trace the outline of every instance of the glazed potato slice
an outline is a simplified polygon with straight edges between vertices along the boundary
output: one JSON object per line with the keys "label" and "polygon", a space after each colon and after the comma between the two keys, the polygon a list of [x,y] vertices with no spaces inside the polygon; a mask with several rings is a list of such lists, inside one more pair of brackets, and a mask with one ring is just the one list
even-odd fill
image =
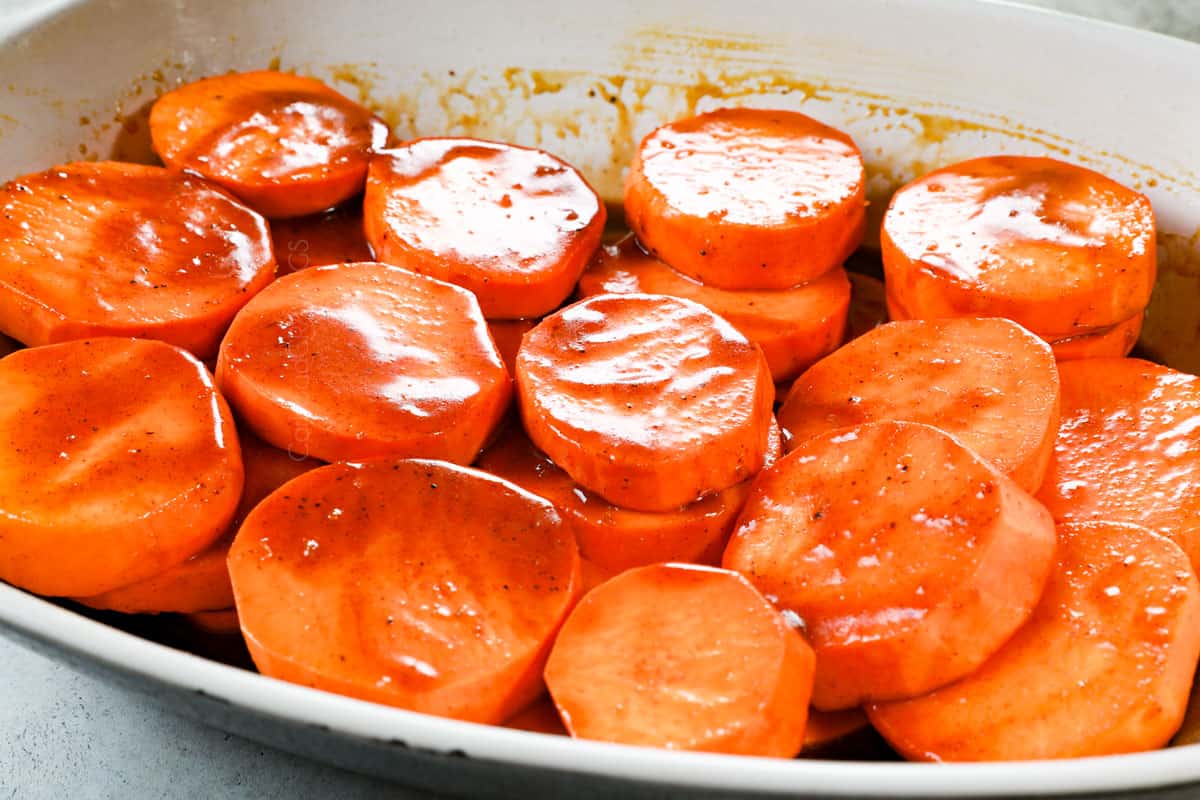
{"label": "glazed potato slice", "polygon": [[130,336],[159,339],[191,351],[203,360],[213,356],[234,314],[274,277],[275,262],[266,221],[222,190],[198,178],[155,167],[113,162],[67,164],[7,182],[0,195],[0,330],[30,347],[98,336]]}
{"label": "glazed potato slice", "polygon": [[995,156],[968,160],[933,172],[896,191],[886,213],[880,239],[889,293],[911,319],[990,316],[1010,318],[1049,341],[1074,336],[1125,322],[1145,310],[1156,276],[1156,223],[1150,202],[1145,196],[1089,169],[1049,158],[1022,156]]}
{"label": "glazed potato slice", "polygon": [[1138,359],[1097,359],[1062,363],[1062,418],[1046,480],[1037,496],[1058,521],[1114,521],[1142,525],[1175,541],[1195,564],[1200,564],[1200,450],[1197,445],[1200,422],[1200,378]]}
{"label": "glazed potato slice", "polygon": [[433,138],[417,140],[375,156],[372,160],[364,202],[365,225],[370,244],[379,260],[471,289],[489,320],[538,317],[557,309],[569,295],[602,239],[607,211],[594,190],[576,169],[544,151],[475,139]]}
{"label": "glazed potato slice", "polygon": [[549,503],[491,475],[443,462],[385,459],[330,465],[307,473],[284,485],[253,510],[239,532],[229,555],[229,566],[243,632],[256,665],[266,675],[362,699],[448,717],[500,725],[542,693],[541,671],[552,639],[580,593],[580,562],[573,538]]}
{"label": "glazed potato slice", "polygon": [[739,571],[780,607],[798,616],[818,657],[812,703],[821,710],[848,710],[866,702],[915,697],[968,675],[986,661],[1029,616],[1037,602],[1052,564],[1056,537],[1050,515],[1031,496],[954,439],[930,426],[904,422],[879,422],[834,431],[809,438],[756,479],[726,551],[722,566]]}
{"label": "glazed potato slice", "polygon": [[1086,757],[1148,750],[1165,746],[1181,723],[1200,651],[1200,587],[1184,553],[1171,541],[1134,525],[1099,522],[1060,525],[1056,564],[1039,605],[1028,623],[974,674],[929,695],[902,702],[872,706],[867,710],[873,724],[900,753],[911,759],[950,761],[1018,760]]}
{"label": "glazed potato slice", "polygon": [[511,383],[473,295],[462,289],[418,274],[377,263],[357,263],[311,268],[278,279],[241,311],[223,342],[217,366],[217,381],[244,423],[264,440],[279,448],[329,461],[385,456],[437,458],[466,464],[474,460],[505,413],[511,397]]}
{"label": "glazed potato slice", "polygon": [[727,322],[695,302],[661,295],[609,294],[590,297],[548,317],[525,336],[517,358],[518,397],[523,421],[531,441],[579,484],[619,507],[642,511],[671,511],[741,482],[761,470],[769,444],[774,390],[763,353]]}
{"label": "glazed potato slice", "polygon": [[785,434],[785,447],[794,447],[809,437],[833,429],[871,421],[900,420],[925,423],[947,431],[1031,493],[1042,485],[1058,425],[1059,379],[1053,354],[1046,344],[1008,319],[962,319],[892,322],[869,331],[810,368],[793,385],[778,415]]}
{"label": "glazed potato slice", "polygon": [[862,241],[865,227],[865,176],[862,155],[849,136],[800,113],[770,109],[728,108],[673,122],[652,131],[640,144],[626,179],[624,204],[627,223],[650,252],[677,270],[705,284],[726,289],[786,289],[818,278],[843,263]]}
{"label": "glazed potato slice", "polygon": [[370,154],[387,143],[389,129],[380,119],[320,81],[295,74],[267,70],[211,76],[185,85],[161,96],[152,107],[149,122],[154,150],[169,167],[196,173],[230,190],[258,211],[271,218],[293,217],[322,212],[362,192]]}
{"label": "glazed potato slice", "polygon": [[232,416],[203,365],[184,351],[161,342],[119,338],[98,338],[25,349],[0,360],[0,579],[40,594],[77,597],[103,593],[152,576],[181,563],[207,548],[226,530],[236,510],[243,485],[243,464]]}
{"label": "glazed potato slice", "polygon": [[575,737],[674,749],[784,757],[794,757],[802,747],[814,656],[802,637],[742,576],[724,570],[680,564],[658,564],[627,571],[591,591],[571,614],[558,637],[545,670],[546,684],[568,730]]}
{"label": "glazed potato slice", "polygon": [[845,331],[847,311],[850,303],[850,284],[843,269],[839,266],[805,284],[783,290],[731,291],[706,286],[679,273],[643,250],[631,234],[616,244],[603,247],[579,282],[579,295],[583,297],[606,293],[645,293],[669,295],[697,301],[728,321],[763,350],[775,382],[788,381],[840,345]]}

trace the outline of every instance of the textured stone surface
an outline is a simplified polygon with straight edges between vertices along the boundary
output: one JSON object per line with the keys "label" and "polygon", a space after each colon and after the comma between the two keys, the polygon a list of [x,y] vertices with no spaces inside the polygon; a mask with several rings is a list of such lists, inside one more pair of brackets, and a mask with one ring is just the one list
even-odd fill
{"label": "textured stone surface", "polygon": [[[260,797],[265,798],[406,798],[418,795],[279,752],[176,717],[141,698],[132,696],[0,639],[0,798],[90,800],[94,798]],[[1035,4],[1200,40],[1200,0],[1031,0]],[[36,5],[37,0],[0,0],[0,14]]]}

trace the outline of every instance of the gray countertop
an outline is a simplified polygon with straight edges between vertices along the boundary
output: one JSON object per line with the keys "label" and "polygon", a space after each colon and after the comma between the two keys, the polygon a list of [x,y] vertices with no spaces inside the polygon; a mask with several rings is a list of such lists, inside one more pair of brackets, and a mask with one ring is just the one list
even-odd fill
{"label": "gray countertop", "polygon": [[[373,797],[405,798],[418,796],[376,781],[285,754],[173,716],[142,697],[131,695],[0,639],[0,675],[4,675],[4,691],[0,703],[0,796],[33,800],[68,797],[74,800],[95,798],[216,797],[346,798]],[[1034,0],[1032,4],[1100,17],[1200,41],[1200,0]],[[0,0],[0,11],[29,4],[29,0]]]}

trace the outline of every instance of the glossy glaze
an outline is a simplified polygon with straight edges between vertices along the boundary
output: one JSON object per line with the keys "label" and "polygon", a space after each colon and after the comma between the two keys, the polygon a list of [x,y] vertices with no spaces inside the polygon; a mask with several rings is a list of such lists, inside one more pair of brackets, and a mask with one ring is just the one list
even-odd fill
{"label": "glossy glaze", "polygon": [[31,346],[89,337],[115,335],[162,339],[206,358],[214,354],[224,330],[238,309],[271,280],[276,266],[265,220],[221,190],[202,181],[154,167],[111,162],[77,163],[17,178],[0,189],[0,330]]}
{"label": "glossy glaze", "polygon": [[803,753],[807,756],[811,752],[824,752],[832,747],[836,747],[838,743],[869,727],[870,723],[862,709],[851,709],[842,711],[826,712],[810,709],[806,725]]}
{"label": "glossy glaze", "polygon": [[695,302],[657,295],[630,294],[593,296],[546,318],[526,336],[517,359],[518,392],[522,418],[532,441],[580,485],[621,507],[645,511],[670,511],[743,481],[761,469],[768,446],[773,396],[769,370],[761,351],[725,321]]}
{"label": "glossy glaze", "polygon": [[850,286],[844,269],[836,267],[809,283],[786,290],[730,291],[706,286],[677,272],[643,250],[632,234],[615,244],[603,246],[579,282],[578,293],[583,297],[606,293],[638,293],[663,294],[692,300],[700,303],[725,319],[763,350],[776,382],[790,380],[816,361],[836,348],[842,342],[850,298]]}
{"label": "glossy glaze", "polygon": [[659,564],[627,571],[588,593],[564,625],[546,667],[546,683],[569,731],[577,737],[675,749],[790,757],[798,753],[802,745],[813,666],[813,653],[799,633],[740,575],[722,570],[678,564]]}
{"label": "glossy glaze", "polygon": [[154,341],[102,338],[22,350],[0,361],[0,579],[41,594],[77,596],[101,593],[150,576],[186,560],[212,543],[226,528],[236,508],[243,484],[243,467],[232,419],[203,365],[179,349]]}
{"label": "glossy glaze", "polygon": [[872,722],[897,749],[909,758],[951,761],[1014,760],[1087,757],[1164,747],[1181,721],[1200,650],[1200,588],[1183,552],[1169,541],[1138,527],[1106,523],[1060,525],[1057,563],[1032,619],[974,675],[925,697],[868,709]]}
{"label": "glossy glaze", "polygon": [[1142,525],[1177,542],[1195,563],[1200,565],[1200,378],[1137,359],[1093,359],[1061,364],[1062,398],[1062,422],[1045,482],[1038,495],[1057,520],[1080,521],[1103,520]]}
{"label": "glossy glaze", "polygon": [[930,426],[901,422],[883,422],[836,430],[807,440],[756,479],[723,559],[725,568],[740,571],[778,606],[799,616],[818,658],[813,704],[824,710],[852,709],[866,700],[911,697],[971,673],[1023,623],[1036,603],[1052,564],[1055,531],[1049,515],[1033,498],[946,434]]}
{"label": "glossy glaze", "polygon": [[[1145,314],[1139,313],[1133,317],[1116,325],[1089,329],[1074,335],[1047,340],[1057,361],[1069,361],[1090,358],[1118,358],[1126,356],[1136,345],[1144,323]],[[887,316],[894,321],[912,320],[918,317],[908,312],[890,292],[886,298]]]}
{"label": "glossy glaze", "polygon": [[1132,318],[1114,326],[1088,334],[1057,340],[1050,343],[1057,361],[1065,361],[1095,358],[1123,357],[1129,354],[1137,344],[1145,318],[1145,314],[1137,314]]}
{"label": "glossy glaze", "polygon": [[778,414],[787,439],[798,441],[817,433],[864,422],[891,419],[927,423],[952,434],[1027,490],[1036,492],[1044,477],[1058,423],[1058,380],[1052,351],[1041,340],[1006,319],[961,319],[891,322],[862,335],[811,368],[795,382]]}
{"label": "glossy glaze", "polygon": [[532,319],[516,319],[512,320],[488,320],[488,329],[504,363],[510,375],[515,374],[515,368],[516,356],[524,336],[537,324],[538,320]]}
{"label": "glossy glaze", "polygon": [[280,276],[311,267],[375,260],[366,240],[360,202],[352,201],[332,210],[314,215],[272,221],[270,225]]}
{"label": "glossy glaze", "polygon": [[269,217],[287,217],[315,213],[331,207],[362,191],[369,153],[386,145],[389,129],[380,119],[319,81],[288,73],[261,71],[213,76],[182,86],[161,97],[151,110],[150,123],[154,149],[168,166],[195,172],[230,189]]}
{"label": "glossy glaze", "polygon": [[578,171],[543,151],[471,139],[421,139],[378,155],[372,160],[364,203],[367,236],[378,259],[459,285],[474,291],[487,318],[537,317],[555,310],[569,294],[600,242],[606,219],[605,206]]}
{"label": "glossy glaze", "polygon": [[369,262],[313,268],[279,279],[258,296],[235,321],[221,348],[217,380],[243,421],[267,442],[291,452],[331,461],[386,455],[441,458],[461,463],[472,462],[509,405],[511,383],[473,297],[463,289],[393,267]]}
{"label": "glossy glaze", "polygon": [[[226,560],[235,534],[251,510],[274,490],[293,478],[321,465],[319,461],[298,456],[268,445],[247,432],[239,432],[245,479],[238,507],[224,534],[204,550],[185,561],[143,580],[97,595],[73,599],[90,607],[130,613],[158,613],[169,612],[190,614],[221,613],[235,605]],[[235,612],[233,630],[237,630]]]}
{"label": "glossy glaze", "polygon": [[446,716],[499,724],[533,700],[541,687],[540,672],[549,641],[579,593],[579,559],[573,539],[550,504],[495,477],[442,462],[377,460],[360,464],[335,464],[304,474],[269,497],[251,513],[234,543],[229,561],[242,627],[256,664],[264,674],[373,701]]}
{"label": "glossy glaze", "polygon": [[562,736],[569,736],[555,707],[549,696],[543,696],[505,722],[505,727],[532,732]]}
{"label": "glossy glaze", "polygon": [[1091,170],[1047,158],[1007,156],[976,159],[935,171],[897,191],[886,213],[881,241],[889,292],[914,319],[953,316],[1001,316],[1011,318],[1047,339],[1065,338],[1123,322],[1145,309],[1156,275],[1155,219],[1147,198]]}
{"label": "glossy glaze", "polygon": [[862,156],[849,136],[796,112],[742,108],[722,109],[662,126],[645,137],[637,151],[626,182],[625,207],[628,223],[649,250],[674,268],[705,283],[728,289],[783,289],[811,280],[842,264],[862,240],[865,221],[865,180]]}
{"label": "glossy glaze", "polygon": [[[575,535],[582,556],[603,570],[617,572],[634,567],[667,561],[718,564],[729,533],[751,487],[748,480],[679,509],[665,512],[642,512],[619,508],[580,486],[566,473],[533,446],[519,426],[513,424],[480,457],[477,467],[513,482],[553,503]],[[773,426],[766,463],[773,463],[780,454],[781,442],[777,426]]]}
{"label": "glossy glaze", "polygon": [[852,340],[889,321],[889,313],[886,302],[886,292],[883,282],[876,278],[856,272],[847,272],[852,289],[850,304],[848,313],[846,339]]}

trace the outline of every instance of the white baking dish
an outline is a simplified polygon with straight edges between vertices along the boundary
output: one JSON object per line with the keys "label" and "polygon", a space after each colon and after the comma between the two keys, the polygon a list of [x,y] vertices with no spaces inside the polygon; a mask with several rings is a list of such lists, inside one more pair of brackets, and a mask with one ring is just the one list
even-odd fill
{"label": "white baking dish", "polygon": [[[376,103],[400,134],[467,133],[540,145],[578,164],[613,199],[634,140],[659,121],[718,104],[763,103],[798,108],[851,132],[867,155],[876,209],[894,186],[928,168],[976,153],[1045,152],[1087,163],[1143,190],[1153,198],[1163,233],[1162,276],[1142,345],[1173,366],[1200,371],[1200,47],[1149,34],[1004,5],[928,0],[721,0],[700,5],[678,0],[443,2],[235,0],[93,0],[22,8],[0,18],[0,180],[72,158],[138,154],[145,142],[137,114],[165,85],[212,72],[281,64],[337,81],[345,91]],[[424,787],[472,795],[647,793],[706,789],[733,794],[963,796],[1131,792],[1200,782],[1200,749],[1185,747],[1139,755],[1062,762],[949,766],[785,761],[674,753],[575,741],[427,717],[300,688],[154,644],[0,584],[0,629],[44,651],[147,693],[185,714],[274,745]]]}

